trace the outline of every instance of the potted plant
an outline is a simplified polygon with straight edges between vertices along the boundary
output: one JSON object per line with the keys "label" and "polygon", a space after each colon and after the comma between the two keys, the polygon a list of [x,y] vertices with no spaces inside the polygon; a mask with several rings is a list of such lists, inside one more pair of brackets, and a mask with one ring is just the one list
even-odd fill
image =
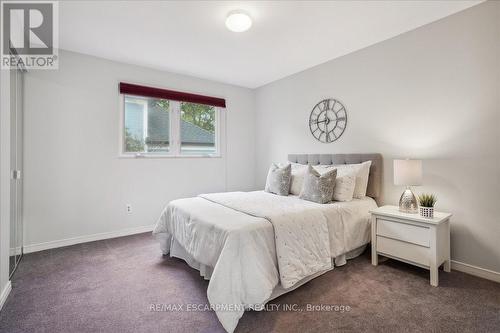
{"label": "potted plant", "polygon": [[421,216],[427,218],[433,218],[434,208],[434,206],[437,200],[436,196],[432,194],[420,194],[418,200],[419,198],[420,208],[419,206],[420,214]]}

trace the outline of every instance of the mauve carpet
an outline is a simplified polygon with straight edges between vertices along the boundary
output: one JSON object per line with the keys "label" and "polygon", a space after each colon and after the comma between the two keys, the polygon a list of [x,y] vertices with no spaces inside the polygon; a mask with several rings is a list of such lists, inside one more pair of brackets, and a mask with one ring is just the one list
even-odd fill
{"label": "mauve carpet", "polygon": [[[83,244],[25,255],[13,279],[13,289],[0,314],[0,331],[12,333],[21,332],[111,332],[115,333],[140,332],[224,332],[215,315],[212,311],[185,311],[187,304],[207,304],[206,291],[208,282],[181,260],[161,256],[158,246],[149,233]],[[428,271],[388,259],[377,267],[371,266],[369,257],[366,253],[347,264],[317,278],[296,290],[275,300],[271,303],[281,307],[281,311],[249,311],[241,319],[235,332],[500,332],[500,284],[457,272],[446,273],[440,270],[440,286],[436,288],[429,285]],[[307,311],[307,304],[318,305],[325,304],[350,306],[349,311]],[[151,311],[151,304],[160,304],[159,310],[167,310],[169,303],[171,311]],[[184,311],[175,311],[172,305],[183,304]],[[292,311],[282,311],[284,304],[289,304]]]}

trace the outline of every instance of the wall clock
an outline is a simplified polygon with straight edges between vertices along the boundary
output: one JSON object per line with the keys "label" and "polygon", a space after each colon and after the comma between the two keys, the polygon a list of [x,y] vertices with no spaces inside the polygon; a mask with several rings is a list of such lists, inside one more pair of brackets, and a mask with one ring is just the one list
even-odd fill
{"label": "wall clock", "polygon": [[330,143],[336,141],[343,133],[347,124],[347,111],[342,103],[335,99],[325,99],[315,105],[311,112],[309,120],[309,125],[311,133],[318,141],[325,143]]}

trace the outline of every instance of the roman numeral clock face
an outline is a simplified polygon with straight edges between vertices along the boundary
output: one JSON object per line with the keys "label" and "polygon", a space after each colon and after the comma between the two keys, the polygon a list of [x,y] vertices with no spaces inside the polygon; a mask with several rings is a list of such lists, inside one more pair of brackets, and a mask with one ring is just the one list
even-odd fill
{"label": "roman numeral clock face", "polygon": [[344,105],[337,100],[333,99],[325,99],[316,104],[310,114],[309,123],[310,130],[313,136],[319,141],[325,143],[330,143],[336,141],[343,133],[347,124],[347,113]]}

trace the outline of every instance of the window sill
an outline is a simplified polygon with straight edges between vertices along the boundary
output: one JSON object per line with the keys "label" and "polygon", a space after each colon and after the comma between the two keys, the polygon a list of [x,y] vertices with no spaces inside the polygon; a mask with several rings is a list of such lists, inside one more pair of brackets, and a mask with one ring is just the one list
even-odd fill
{"label": "window sill", "polygon": [[222,158],[222,155],[218,154],[208,155],[158,155],[143,155],[125,154],[122,154],[118,155],[119,160],[120,159],[139,159],[137,160],[144,159],[179,159],[200,158]]}

